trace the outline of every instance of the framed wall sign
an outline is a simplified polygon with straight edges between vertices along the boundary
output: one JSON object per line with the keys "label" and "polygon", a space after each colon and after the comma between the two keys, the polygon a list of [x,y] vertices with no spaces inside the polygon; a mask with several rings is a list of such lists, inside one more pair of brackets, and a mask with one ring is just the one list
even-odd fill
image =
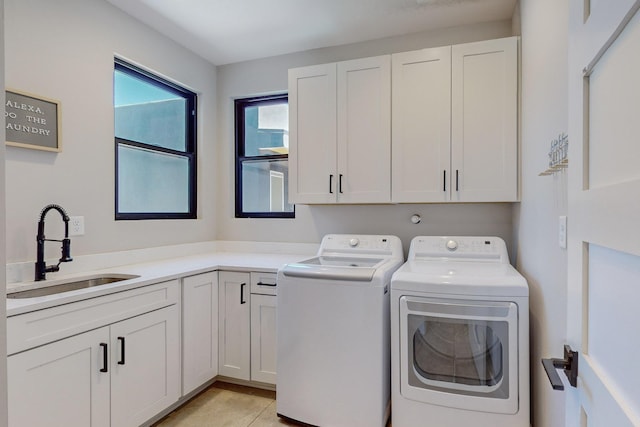
{"label": "framed wall sign", "polygon": [[13,90],[6,90],[5,111],[6,145],[56,152],[61,152],[60,125],[60,103],[56,101]]}

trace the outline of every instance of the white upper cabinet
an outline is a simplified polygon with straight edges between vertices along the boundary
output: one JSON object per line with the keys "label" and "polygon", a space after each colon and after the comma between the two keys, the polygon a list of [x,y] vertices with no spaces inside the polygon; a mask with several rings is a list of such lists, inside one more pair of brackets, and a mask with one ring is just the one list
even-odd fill
{"label": "white upper cabinet", "polygon": [[517,60],[518,42],[517,36],[508,38],[452,46],[452,124],[451,128],[452,154],[451,166],[453,190],[451,200],[458,202],[498,202],[517,201],[518,193],[517,143],[518,79],[518,64]]}
{"label": "white upper cabinet", "polygon": [[393,88],[392,107],[392,140],[393,202],[399,203],[424,202],[445,202],[450,200],[450,195],[451,91],[451,46],[394,54],[392,57]]}
{"label": "white upper cabinet", "polygon": [[336,175],[336,64],[325,64],[289,70],[289,119],[290,123],[289,164],[289,203],[335,203],[336,197],[334,190]]}
{"label": "white upper cabinet", "polygon": [[518,177],[517,140],[517,37],[506,38],[402,53],[392,55],[393,91],[393,139],[393,187],[392,200],[397,203],[442,202],[498,202],[517,201]]}
{"label": "white upper cabinet", "polygon": [[289,198],[291,203],[319,204],[324,203],[390,203],[391,136],[390,132],[391,96],[391,74],[390,55],[294,69],[289,72],[290,136],[290,177]]}

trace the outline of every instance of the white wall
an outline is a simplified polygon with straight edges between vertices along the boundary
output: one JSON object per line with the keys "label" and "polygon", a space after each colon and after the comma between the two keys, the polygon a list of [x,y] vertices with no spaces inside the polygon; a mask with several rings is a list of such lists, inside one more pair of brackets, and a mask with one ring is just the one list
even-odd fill
{"label": "white wall", "polygon": [[[233,102],[234,98],[287,91],[287,69],[296,67],[413,50],[423,48],[510,36],[512,32],[511,21],[501,21],[464,27],[452,28],[341,46],[319,49],[218,67],[218,167],[220,175],[218,186],[218,238],[225,240],[247,240],[301,242],[319,242],[325,233],[395,234],[401,238],[407,251],[411,237],[418,235],[445,235],[481,234],[502,236],[510,245],[512,235],[512,204],[465,204],[445,205],[431,204],[409,205],[311,206],[297,205],[295,219],[234,219],[234,149]],[[420,225],[411,225],[410,218],[413,213],[419,213],[423,219]]]}
{"label": "white wall", "polygon": [[[71,215],[85,216],[86,235],[72,238],[72,256],[215,239],[215,189],[218,172],[210,165],[216,161],[215,140],[215,122],[216,112],[215,89],[216,70],[214,66],[117,9],[103,0],[6,0],[5,4],[6,26],[6,87],[61,101],[62,153],[52,153],[7,146],[6,159],[6,180],[7,263],[35,260],[36,252],[35,238],[37,221],[41,208],[50,203],[59,203]],[[114,54],[126,58],[190,88],[199,94],[198,195],[198,220],[114,221],[114,197],[113,66]],[[47,216],[46,237],[57,238],[62,229],[59,215],[52,213]],[[59,257],[58,245],[49,243],[48,257]]]}
{"label": "white wall", "polygon": [[522,202],[514,207],[514,234],[517,250],[517,268],[528,279],[530,290],[532,413],[534,427],[555,427],[564,425],[564,394],[552,390],[540,361],[544,357],[562,357],[566,326],[566,306],[567,252],[558,246],[558,216],[567,214],[567,176],[563,173],[552,176],[537,176],[547,168],[550,142],[568,129],[568,64],[567,59],[568,31],[568,0],[520,0],[520,22],[522,35],[521,90]]}
{"label": "white wall", "polygon": [[[7,416],[7,369],[6,346],[6,281],[0,280],[1,285],[0,288],[0,427],[6,426],[8,421]],[[5,185],[6,181],[5,176],[5,151],[4,144],[0,144],[0,242],[4,243],[6,238],[6,227],[1,226],[5,223]],[[4,30],[4,0],[0,0],[0,81],[4,84],[5,78],[4,43],[5,39]],[[0,244],[0,278],[4,278],[5,274],[6,252],[5,245]],[[5,135],[4,116],[0,121],[4,124],[0,130],[0,141],[5,139]],[[4,90],[0,95],[0,100],[4,106],[5,98]]]}

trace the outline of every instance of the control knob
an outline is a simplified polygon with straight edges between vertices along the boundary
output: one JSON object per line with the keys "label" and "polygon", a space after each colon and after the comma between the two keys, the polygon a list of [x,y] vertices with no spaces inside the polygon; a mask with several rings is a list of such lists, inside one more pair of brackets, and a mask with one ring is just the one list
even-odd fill
{"label": "control knob", "polygon": [[448,240],[446,244],[447,249],[450,251],[455,251],[458,247],[458,245],[456,241],[454,240]]}
{"label": "control knob", "polygon": [[349,245],[352,247],[354,247],[358,246],[359,242],[359,239],[355,238],[351,238],[349,241]]}

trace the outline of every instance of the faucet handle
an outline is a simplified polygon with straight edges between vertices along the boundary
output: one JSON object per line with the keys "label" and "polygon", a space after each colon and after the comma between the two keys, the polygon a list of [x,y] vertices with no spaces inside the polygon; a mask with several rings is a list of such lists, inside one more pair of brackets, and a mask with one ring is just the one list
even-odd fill
{"label": "faucet handle", "polygon": [[62,241],[62,255],[59,261],[62,262],[69,262],[73,260],[73,259],[70,254],[70,239],[65,237]]}

